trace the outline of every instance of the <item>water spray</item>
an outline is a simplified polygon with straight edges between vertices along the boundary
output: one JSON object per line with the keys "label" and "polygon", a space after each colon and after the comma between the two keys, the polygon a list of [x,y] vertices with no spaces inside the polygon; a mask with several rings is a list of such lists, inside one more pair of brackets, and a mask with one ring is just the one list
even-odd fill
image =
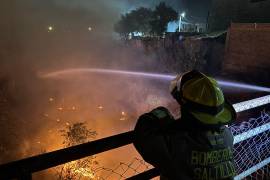
{"label": "water spray", "polygon": [[[45,74],[41,74],[42,79],[43,78],[60,78],[64,76],[77,74],[90,73],[99,74],[118,75],[122,75],[136,77],[151,78],[169,81],[175,78],[176,76],[177,75],[169,74],[152,73],[140,72],[133,71],[117,70],[104,69],[92,68],[73,68],[71,69],[67,69],[53,72]],[[229,81],[219,80],[217,80],[218,84],[222,87],[231,87],[255,91],[259,91],[270,92],[270,88],[266,87],[259,86],[241,83]]]}
{"label": "water spray", "polygon": [[134,71],[116,70],[105,69],[91,68],[77,68],[73,69],[70,69],[62,70],[41,75],[42,78],[59,78],[62,76],[78,74],[86,73],[105,74],[123,75],[137,77],[153,78],[167,80],[171,80],[175,78],[175,75],[170,75],[155,73],[136,72]]}
{"label": "water spray", "polygon": [[259,86],[246,84],[242,83],[234,82],[230,81],[218,80],[218,84],[221,86],[228,87],[233,87],[243,89],[251,90],[255,91],[259,91],[270,92],[270,88],[266,87]]}

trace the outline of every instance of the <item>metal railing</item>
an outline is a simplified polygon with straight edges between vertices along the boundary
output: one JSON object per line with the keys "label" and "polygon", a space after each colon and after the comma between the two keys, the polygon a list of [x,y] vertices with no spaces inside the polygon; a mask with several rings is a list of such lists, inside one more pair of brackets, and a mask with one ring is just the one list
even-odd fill
{"label": "metal railing", "polygon": [[[128,132],[108,137],[90,142],[66,148],[50,152],[35,156],[12,162],[6,164],[0,165],[0,179],[15,179],[13,178],[22,179],[32,179],[32,173],[44,170],[63,164],[86,157],[121,147],[132,143],[134,139],[134,134],[133,130]],[[234,108],[235,108],[237,112],[240,112],[270,103],[270,95],[240,103],[234,104]],[[159,171],[154,168],[129,178],[127,178],[131,180],[140,179],[150,179],[159,175]]]}

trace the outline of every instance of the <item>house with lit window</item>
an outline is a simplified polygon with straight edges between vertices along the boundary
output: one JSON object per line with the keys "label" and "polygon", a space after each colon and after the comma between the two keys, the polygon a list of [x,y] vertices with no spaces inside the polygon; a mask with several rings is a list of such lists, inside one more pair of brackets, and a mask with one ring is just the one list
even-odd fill
{"label": "house with lit window", "polygon": [[167,28],[167,32],[172,33],[172,32],[189,33],[204,33],[207,31],[207,27],[206,20],[204,17],[197,17],[190,14],[187,15],[185,12],[181,12],[183,13],[179,13],[179,19],[176,21],[169,22]]}
{"label": "house with lit window", "polygon": [[183,22],[182,20],[180,24],[179,21],[175,21],[169,22],[167,28],[167,32],[179,32],[179,24],[180,26],[180,32],[191,32],[202,33],[206,32],[206,23],[196,23],[185,21],[183,19]]}

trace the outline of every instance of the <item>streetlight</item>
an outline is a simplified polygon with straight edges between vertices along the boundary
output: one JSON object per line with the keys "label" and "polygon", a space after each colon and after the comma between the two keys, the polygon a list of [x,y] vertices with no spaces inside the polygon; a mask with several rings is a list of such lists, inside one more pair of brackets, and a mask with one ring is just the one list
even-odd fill
{"label": "streetlight", "polygon": [[55,29],[51,26],[48,26],[47,30],[48,28],[48,32],[50,32],[54,30]]}
{"label": "streetlight", "polygon": [[184,18],[186,14],[185,12],[181,12],[183,13],[179,14],[179,33],[181,30],[182,22],[182,18]]}
{"label": "streetlight", "polygon": [[181,12],[181,16],[184,18],[186,14],[184,11],[182,14]]}

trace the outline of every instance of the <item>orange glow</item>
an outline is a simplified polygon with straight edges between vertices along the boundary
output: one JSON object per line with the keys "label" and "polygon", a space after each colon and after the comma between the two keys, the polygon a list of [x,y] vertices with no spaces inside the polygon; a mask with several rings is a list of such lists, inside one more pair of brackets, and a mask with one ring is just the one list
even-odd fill
{"label": "orange glow", "polygon": [[125,117],[121,117],[120,120],[121,121],[125,121],[127,119]]}
{"label": "orange glow", "polygon": [[92,179],[96,177],[95,176],[93,172],[89,171],[89,169],[87,168],[77,168],[79,169],[75,169],[74,172],[75,173],[81,174],[82,176],[92,178]]}
{"label": "orange glow", "polygon": [[104,107],[100,105],[99,107],[98,105],[98,109],[103,110]]}
{"label": "orange glow", "polygon": [[87,168],[82,168],[78,167],[77,161],[70,161],[72,162],[67,163],[62,166],[62,172],[63,170],[67,172],[68,172],[68,174],[78,175],[79,177],[82,176],[86,177],[88,179],[99,179],[99,177],[95,175],[93,171],[89,168],[85,167]]}
{"label": "orange glow", "polygon": [[[54,90],[50,92],[45,97],[45,105],[43,101],[40,106],[41,114],[41,119],[39,114],[34,118],[40,119],[41,123],[38,124],[39,130],[33,137],[34,141],[25,142],[22,152],[23,151],[27,157],[29,152],[36,151],[32,154],[38,154],[44,150],[48,152],[64,148],[63,142],[65,138],[61,133],[62,130],[68,130],[74,123],[83,122],[88,128],[97,132],[96,140],[123,132],[132,130],[136,120],[137,115],[145,111],[153,105],[145,101],[152,98],[143,97],[142,100],[138,99],[133,101],[129,96],[129,92],[122,92],[121,88],[118,90],[114,89],[108,93],[103,92],[108,89],[107,85],[102,82],[97,82],[94,87],[93,84],[82,82],[79,86],[63,82],[63,84],[50,87]],[[101,179],[111,172],[104,170],[97,171],[96,167],[114,168],[119,162],[128,162],[135,157],[140,157],[132,145],[127,147],[106,152],[106,153],[97,155],[97,160],[98,164],[90,163],[89,165],[89,169],[78,165],[77,168],[73,168],[72,173],[79,176],[83,179]],[[111,179],[119,179],[119,174],[113,174]],[[141,96],[141,92],[139,88],[138,92]],[[55,175],[53,170],[50,174]],[[118,81],[113,82],[118,84]]]}
{"label": "orange glow", "polygon": [[122,111],[121,113],[122,117],[121,116],[120,121],[124,121],[128,119],[127,118],[126,116],[127,116],[126,112]]}
{"label": "orange glow", "polygon": [[75,106],[71,106],[73,107],[71,108],[73,111],[77,109],[76,108]]}

